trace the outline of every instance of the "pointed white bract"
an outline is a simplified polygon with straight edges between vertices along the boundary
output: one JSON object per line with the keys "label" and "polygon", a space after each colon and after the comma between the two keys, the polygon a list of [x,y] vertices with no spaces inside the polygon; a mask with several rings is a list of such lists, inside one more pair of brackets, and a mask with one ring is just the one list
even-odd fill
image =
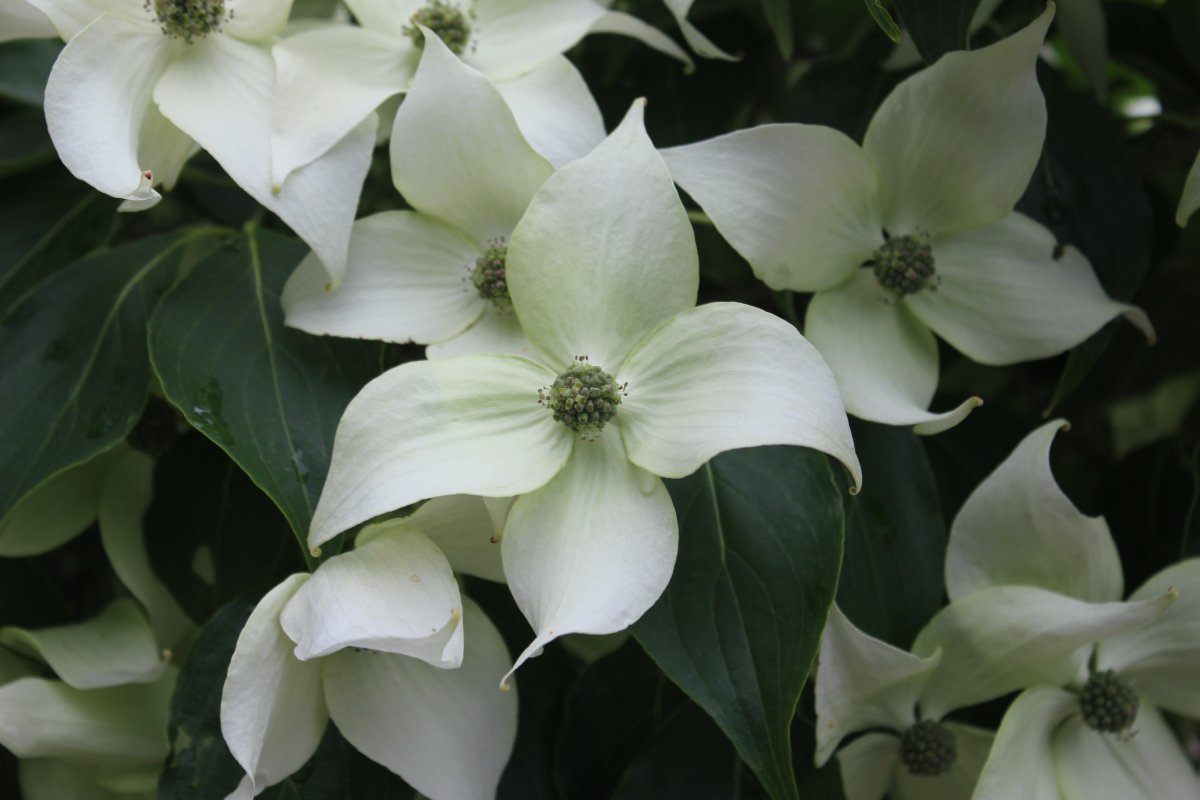
{"label": "pointed white bract", "polygon": [[[731,303],[694,308],[698,276],[695,245],[686,214],[664,165],[645,132],[640,101],[601,146],[547,178],[512,233],[506,270],[513,308],[543,363],[516,356],[478,355],[404,364],[369,383],[348,407],[336,435],[331,469],[309,533],[313,547],[372,517],[426,498],[458,494],[517,499],[503,515],[503,571],[519,607],[535,629],[535,638],[518,663],[567,633],[611,634],[628,626],[644,613],[665,589],[674,566],[678,531],[675,513],[659,476],[684,476],[721,451],[765,444],[792,444],[826,451],[846,464],[857,484],[861,473],[833,377],[814,350],[795,329],[763,311]],[[568,411],[563,402],[580,374],[600,383]],[[615,413],[598,423],[585,406],[603,395]],[[442,201],[434,186],[426,197]]]}
{"label": "pointed white bract", "polygon": [[421,25],[435,25],[429,11],[436,9],[452,20],[432,37],[444,39],[461,61],[502,85],[521,128],[535,148],[557,166],[584,154],[604,137],[599,110],[575,68],[560,55],[590,32],[618,33],[636,38],[690,65],[690,59],[674,42],[641,21],[591,0],[439,0],[351,0],[347,4],[360,26],[330,26],[302,32],[278,43],[273,50],[279,73],[280,98],[273,125],[273,179],[280,183],[294,170],[319,157],[390,97],[409,90],[427,41]]}
{"label": "pointed white bract", "polygon": [[1153,340],[1153,331],[1141,310],[1108,298],[1083,254],[1057,244],[1049,230],[1013,211],[1037,164],[1045,135],[1046,109],[1034,72],[1037,56],[1054,13],[1052,3],[1038,19],[1014,35],[980,50],[950,53],[896,86],[870,122],[861,149],[836,131],[808,125],[769,125],[663,151],[674,179],[700,204],[717,228],[771,288],[814,292],[804,331],[829,362],[851,414],[879,423],[914,426],[918,433],[935,433],[959,423],[980,401],[974,397],[943,413],[929,413],[938,373],[935,332],[976,362],[1006,364],[1056,355],[1075,346],[1118,315],[1126,315]]}
{"label": "pointed white bract", "polygon": [[343,272],[350,229],[374,142],[375,118],[366,114],[287,180],[273,181],[270,131],[272,106],[277,102],[275,67],[268,47],[288,16],[291,0],[231,0],[223,6],[226,17],[212,29],[182,30],[157,20],[152,7],[131,0],[92,2],[80,0],[38,0],[38,5],[68,43],[57,60],[46,88],[45,106],[49,131],[62,161],[73,174],[104,192],[125,200],[121,210],[134,211],[150,207],[160,199],[156,184],[171,188],[185,161],[200,147],[210,152],[235,182],[261,204],[284,220],[318,255],[336,283]]}
{"label": "pointed white bract", "polygon": [[[504,283],[504,255],[509,239],[533,197],[554,168],[530,146],[497,88],[484,76],[462,62],[434,36],[427,45],[411,89],[396,116],[391,148],[393,184],[416,211],[383,212],[354,223],[344,283],[334,291],[316,253],[307,258],[287,282],[281,299],[288,325],[313,333],[452,346],[452,353],[506,351],[533,354],[512,311]],[[495,327],[514,327],[512,336],[490,336]]]}

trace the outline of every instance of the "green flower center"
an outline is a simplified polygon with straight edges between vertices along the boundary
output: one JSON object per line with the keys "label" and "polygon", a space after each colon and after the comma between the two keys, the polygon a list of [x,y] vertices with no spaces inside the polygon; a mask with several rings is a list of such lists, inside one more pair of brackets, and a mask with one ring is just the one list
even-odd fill
{"label": "green flower center", "polygon": [[191,44],[198,38],[202,38],[215,31],[219,31],[222,25],[228,18],[225,6],[225,0],[145,0],[144,8],[154,13],[161,27],[162,33],[170,39],[183,39],[187,44]]}
{"label": "green flower center", "polygon": [[957,754],[956,741],[952,732],[940,723],[928,720],[918,722],[903,733],[900,739],[900,760],[914,776],[935,777],[949,772],[955,763]]}
{"label": "green flower center", "polygon": [[875,252],[871,260],[864,265],[872,268],[880,285],[902,297],[926,289],[935,289],[940,281],[936,274],[929,235],[918,232],[917,234],[889,237]]}
{"label": "green flower center", "polygon": [[1120,733],[1130,728],[1135,720],[1139,707],[1139,700],[1129,682],[1112,671],[1092,673],[1080,696],[1080,705],[1085,723],[1094,730],[1106,733]]}
{"label": "green flower center", "polygon": [[477,259],[471,273],[470,280],[481,298],[490,301],[497,310],[503,314],[512,313],[512,304],[506,280],[505,267],[507,248],[502,239],[501,240],[490,244],[484,255]]}
{"label": "green flower center", "polygon": [[613,377],[598,367],[587,362],[587,356],[580,356],[567,370],[558,376],[549,388],[544,387],[538,391],[538,402],[552,412],[554,420],[562,423],[576,433],[579,438],[588,441],[596,440],[606,424],[613,418],[625,392],[626,384],[618,385]]}
{"label": "green flower center", "polygon": [[418,48],[424,47],[424,35],[417,25],[422,25],[434,32],[454,54],[461,55],[466,47],[470,33],[470,26],[468,22],[468,15],[454,5],[443,0],[431,0],[431,2],[413,14],[411,18],[412,24],[402,28],[402,32],[410,38]]}

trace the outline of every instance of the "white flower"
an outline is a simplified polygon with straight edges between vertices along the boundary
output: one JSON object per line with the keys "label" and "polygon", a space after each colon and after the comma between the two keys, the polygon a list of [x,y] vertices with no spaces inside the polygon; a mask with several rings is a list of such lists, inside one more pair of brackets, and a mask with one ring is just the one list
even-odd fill
{"label": "white flower", "polygon": [[337,431],[329,475],[308,538],[313,547],[362,522],[420,499],[454,493],[517,498],[509,511],[501,542],[504,570],[515,600],[536,631],[536,639],[517,661],[518,665],[561,634],[617,632],[633,622],[662,594],[675,562],[678,532],[675,512],[661,479],[689,475],[719,451],[772,443],[810,446],[834,455],[859,476],[847,421],[833,379],[817,353],[790,325],[762,311],[731,302],[695,307],[698,267],[693,233],[665,166],[644,131],[640,101],[604,144],[548,178],[521,219],[508,249],[507,280],[517,317],[545,363],[517,356],[475,355],[404,364],[370,382],[349,405]]}
{"label": "white flower", "polygon": [[478,498],[446,498],[426,505],[411,517],[370,526],[359,535],[355,550],[327,560],[311,575],[295,574],[268,593],[254,610],[239,637],[225,683],[221,705],[221,728],[233,756],[247,773],[229,800],[246,800],[298,770],[316,750],[330,717],[354,748],[398,774],[431,800],[492,797],[515,740],[518,704],[513,694],[496,691],[494,676],[508,663],[508,648],[477,605],[460,596],[448,559],[434,542],[446,543],[458,569],[492,579],[499,578],[497,548],[488,544],[495,528]]}
{"label": "white flower", "polygon": [[[1135,626],[1095,635],[1091,642],[1067,655],[1014,701],[1004,718],[974,797],[983,800],[1088,800],[1111,797],[1126,800],[1191,800],[1200,795],[1200,782],[1157,709],[1200,719],[1200,559],[1187,560],[1161,571],[1119,605],[1124,590],[1120,560],[1104,519],[1084,517],[1060,491],[1050,470],[1049,453],[1055,434],[1066,425],[1056,420],[1034,431],[971,495],[953,523],[946,564],[946,582],[952,608],[968,605],[976,610],[964,615],[964,629],[983,636],[997,626],[996,606],[976,600],[1004,590],[1042,591],[1045,601],[1027,609],[1030,617],[1043,618],[1048,607],[1076,598],[1095,604],[1132,606],[1179,597],[1168,607]],[[1024,655],[1013,666],[1025,669]]]}
{"label": "white flower", "polygon": [[417,23],[433,29],[468,64],[495,81],[509,103],[527,139],[556,166],[587,152],[605,136],[596,105],[577,70],[561,54],[590,32],[618,33],[635,37],[690,64],[688,56],[660,31],[629,15],[608,10],[594,0],[346,0],[361,27],[333,26],[289,36],[273,49],[280,76],[280,93],[273,138],[274,179],[280,183],[290,172],[320,156],[387,99],[408,89],[425,38]]}
{"label": "white flower", "polygon": [[6,0],[0,7],[0,42],[29,38],[52,38],[58,35],[54,27],[43,13],[25,0]]}
{"label": "white flower", "polygon": [[958,423],[980,402],[975,397],[941,415],[926,411],[937,385],[938,357],[934,331],[967,356],[984,364],[1007,364],[1059,354],[1082,341],[1119,313],[1152,333],[1142,311],[1108,299],[1085,257],[1072,247],[1059,248],[1049,230],[1011,209],[1027,186],[1042,150],[1047,114],[1033,67],[1053,10],[1052,5],[1037,21],[1005,40],[976,51],[951,53],[899,85],[884,101],[871,122],[861,148],[843,134],[822,126],[768,125],[663,152],[674,179],[705,209],[724,237],[749,261],[757,276],[773,288],[816,292],[808,308],[805,333],[830,364],[851,415],[886,424],[915,425],[919,433],[934,433]]}
{"label": "white flower", "polygon": [[1200,206],[1200,154],[1199,152],[1189,171],[1176,214],[1176,221],[1179,227],[1186,227],[1189,218]]}
{"label": "white flower", "polygon": [[429,344],[429,357],[480,352],[533,353],[508,300],[504,269],[506,248],[521,216],[553,168],[525,140],[504,100],[490,81],[455,57],[435,36],[426,46],[421,65],[396,119],[390,148],[394,185],[416,211],[388,211],[357,221],[353,228],[344,283],[330,292],[326,273],[316,256],[309,256],[288,280],[281,297],[288,325],[313,333]]}
{"label": "white flower", "polygon": [[340,276],[358,197],[372,154],[375,120],[363,120],[319,160],[296,172],[284,185],[271,181],[270,121],[275,89],[275,68],[268,48],[289,14],[291,0],[198,0],[185,4],[139,0],[35,0],[67,44],[55,64],[46,87],[45,106],[49,131],[62,161],[73,174],[109,195],[125,199],[123,210],[148,209],[161,198],[153,185],[173,186],[185,162],[201,145],[248,194],[283,220],[316,251],[334,277]]}

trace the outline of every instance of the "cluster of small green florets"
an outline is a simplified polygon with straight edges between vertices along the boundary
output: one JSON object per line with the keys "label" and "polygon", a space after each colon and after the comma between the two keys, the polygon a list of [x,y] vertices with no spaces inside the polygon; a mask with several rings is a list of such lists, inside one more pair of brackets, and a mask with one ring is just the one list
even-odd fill
{"label": "cluster of small green florets", "polygon": [[582,439],[591,441],[598,438],[605,425],[616,415],[617,406],[621,403],[626,384],[618,385],[610,374],[587,362],[587,356],[580,356],[567,370],[556,378],[551,387],[538,390],[538,402],[552,411],[554,420],[562,423],[572,430]]}
{"label": "cluster of small green florets", "polygon": [[1107,733],[1120,733],[1129,729],[1137,716],[1139,700],[1130,683],[1113,672],[1109,670],[1092,674],[1085,685],[1080,697],[1080,705],[1085,724],[1094,730]]}
{"label": "cluster of small green florets", "polygon": [[954,765],[957,755],[956,741],[952,732],[940,723],[929,720],[923,720],[916,723],[901,735],[899,751],[901,761],[914,776],[935,777],[949,772]]}
{"label": "cluster of small green florets", "polygon": [[144,7],[147,11],[152,11],[159,22],[163,34],[169,38],[183,39],[186,43],[191,44],[198,38],[202,38],[215,31],[219,31],[222,25],[232,15],[226,13],[225,0],[145,0]]}
{"label": "cluster of small green florets", "polygon": [[505,268],[507,248],[503,240],[498,240],[490,244],[484,255],[477,259],[470,278],[480,297],[491,302],[499,312],[506,314],[512,312],[512,304],[506,280]]}
{"label": "cluster of small green florets", "polygon": [[432,0],[429,4],[414,13],[411,18],[412,24],[403,27],[401,32],[410,37],[417,47],[424,47],[424,35],[417,25],[422,25],[435,33],[452,52],[461,55],[465,49],[470,35],[470,27],[467,14],[455,6],[443,0]]}
{"label": "cluster of small green florets", "polygon": [[879,284],[901,296],[909,295],[926,288],[935,289],[939,281],[934,266],[934,260],[929,236],[921,232],[909,235],[889,237],[875,252],[871,260],[866,263],[872,267]]}

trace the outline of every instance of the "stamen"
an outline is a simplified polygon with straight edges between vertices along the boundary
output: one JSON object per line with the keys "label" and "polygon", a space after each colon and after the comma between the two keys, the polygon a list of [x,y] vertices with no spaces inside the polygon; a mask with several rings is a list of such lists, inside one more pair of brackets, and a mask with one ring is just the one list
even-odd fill
{"label": "stamen", "polygon": [[219,32],[223,24],[232,16],[232,12],[226,13],[225,0],[145,0],[143,7],[155,15],[161,27],[162,33],[169,38],[182,39],[189,45],[215,31]]}
{"label": "stamen", "polygon": [[1085,723],[1094,730],[1106,733],[1122,733],[1131,727],[1137,715],[1139,707],[1139,700],[1130,683],[1111,670],[1091,674],[1080,696],[1080,705]]}
{"label": "stamen", "polygon": [[926,289],[935,290],[940,280],[936,274],[933,255],[928,234],[920,232],[916,234],[888,238],[875,252],[872,259],[863,264],[872,268],[880,285],[902,297]]}
{"label": "stamen", "polygon": [[559,375],[549,388],[544,387],[538,391],[538,403],[552,411],[554,420],[562,423],[572,430],[583,440],[590,441],[597,439],[605,426],[616,414],[617,406],[621,403],[627,384],[618,385],[613,377],[601,369],[587,362],[587,356],[578,356],[566,371]]}
{"label": "stamen", "polygon": [[483,256],[476,260],[470,279],[480,297],[491,302],[500,313],[507,314],[512,313],[512,304],[508,289],[505,270],[507,249],[503,239],[492,241]]}
{"label": "stamen", "polygon": [[900,741],[900,759],[912,775],[926,777],[935,777],[949,772],[955,763],[957,755],[956,741],[953,733],[941,723],[928,720],[924,720],[916,723],[902,734]]}
{"label": "stamen", "polygon": [[468,15],[458,8],[445,0],[432,0],[429,4],[414,13],[411,18],[412,24],[402,27],[402,33],[410,37],[416,46],[421,49],[424,45],[424,34],[416,25],[422,25],[435,33],[452,52],[460,56],[465,49],[470,35],[470,26],[468,22]]}

